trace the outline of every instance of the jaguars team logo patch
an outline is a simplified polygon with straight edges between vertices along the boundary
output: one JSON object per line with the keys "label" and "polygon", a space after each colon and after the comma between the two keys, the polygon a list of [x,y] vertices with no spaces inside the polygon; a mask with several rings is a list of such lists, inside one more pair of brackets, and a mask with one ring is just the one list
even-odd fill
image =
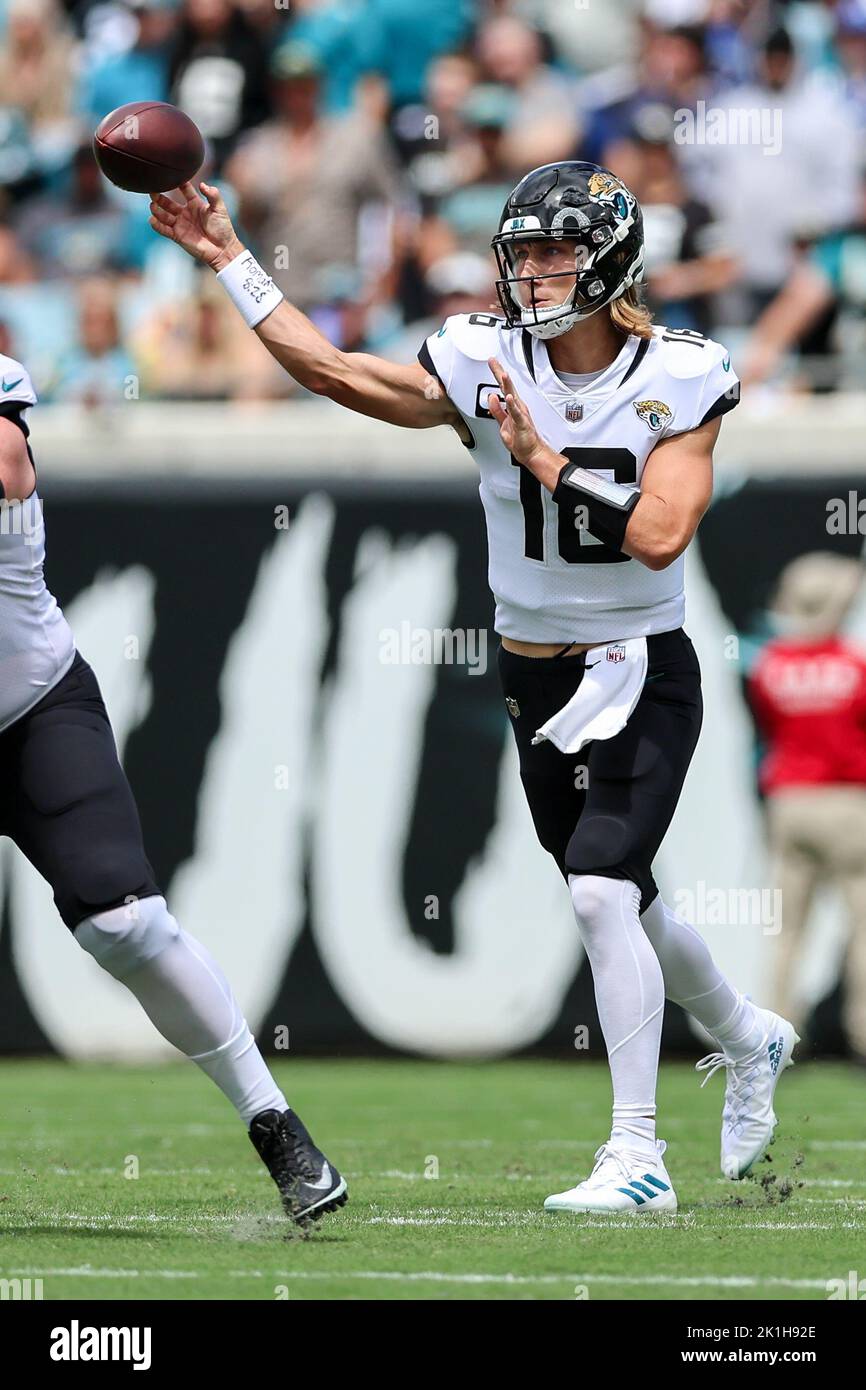
{"label": "jaguars team logo patch", "polygon": [[517,700],[510,696],[506,696],[505,700],[507,708],[512,717],[517,718],[520,714],[520,709]]}
{"label": "jaguars team logo patch", "polygon": [[653,432],[658,432],[672,419],[672,412],[666,403],[656,400],[634,401],[634,407],[640,419],[644,421]]}

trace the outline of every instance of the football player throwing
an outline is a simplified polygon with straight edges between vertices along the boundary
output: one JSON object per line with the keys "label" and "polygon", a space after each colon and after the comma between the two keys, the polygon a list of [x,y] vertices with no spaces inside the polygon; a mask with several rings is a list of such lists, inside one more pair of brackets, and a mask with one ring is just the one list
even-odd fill
{"label": "football player throwing", "polygon": [[639,297],[644,251],[642,214],[636,199],[614,173],[572,160],[535,169],[512,190],[494,238],[501,312],[453,316],[421,346],[418,366],[398,366],[369,354],[339,351],[282,294],[237,237],[218,191],[207,183],[151,199],[151,226],[212,267],[251,329],[301,385],[363,414],[409,428],[451,425],[477,461],[486,522],[501,678],[534,827],[566,881],[591,969],[613,1088],[612,1128],[587,1179],[545,1201],[552,1212],[676,1212],[677,1201],[656,1128],[656,1088],[665,998],[675,1000],[705,1027],[720,1049],[697,1065],[710,1076],[723,1066],[727,1079],[721,1142],[722,1172],[741,1179],[764,1153],[774,1134],[774,1089],[798,1039],[790,1023],[748,1001],[718,970],[702,937],[663,903],[653,878],[652,863],[672,818],[703,720],[700,669],[684,620],[684,554],[711,499],[713,449],[724,416],[739,400],[739,386],[726,348],[694,332],[654,326]]}

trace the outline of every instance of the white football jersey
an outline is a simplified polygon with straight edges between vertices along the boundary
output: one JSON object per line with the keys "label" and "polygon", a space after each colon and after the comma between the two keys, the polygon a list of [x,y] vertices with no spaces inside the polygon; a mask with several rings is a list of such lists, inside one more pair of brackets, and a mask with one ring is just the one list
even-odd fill
{"label": "white football jersey", "polygon": [[496,601],[495,630],[501,635],[528,642],[603,642],[677,629],[684,622],[683,556],[659,572],[602,544],[587,531],[574,529],[572,511],[560,511],[552,496],[526,468],[516,464],[500,440],[499,427],[487,408],[488,394],[499,391],[487,360],[495,356],[507,370],[541,437],[559,453],[606,478],[638,490],[647,458],[659,440],[690,430],[734,407],[739,399],[739,383],[725,347],[694,332],[655,327],[650,341],[630,335],[614,362],[583,389],[575,392],[554,373],[545,344],[525,331],[505,329],[503,319],[487,314],[454,315],[422,345],[418,359],[441,383],[471,432],[487,526],[490,586]]}
{"label": "white football jersey", "polygon": [[[74,643],[70,627],[44,581],[45,535],[41,500],[35,490],[25,501],[0,502],[0,731],[34,706],[65,674],[74,659]],[[0,415],[17,408],[26,423],[27,412],[37,399],[28,373],[20,363],[0,353]]]}

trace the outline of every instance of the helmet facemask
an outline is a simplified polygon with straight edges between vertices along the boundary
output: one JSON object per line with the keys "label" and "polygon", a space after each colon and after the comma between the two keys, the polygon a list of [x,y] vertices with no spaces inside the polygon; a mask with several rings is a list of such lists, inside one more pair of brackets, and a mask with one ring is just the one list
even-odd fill
{"label": "helmet facemask", "polygon": [[[559,237],[547,230],[504,233],[493,238],[493,246],[500,273],[497,283],[497,292],[509,327],[523,327],[532,335],[542,339],[554,338],[570,330],[575,324],[588,318],[625,291],[637,276],[628,276],[609,294],[605,295],[605,285],[595,269],[599,258],[616,244],[616,237],[608,228],[596,226],[591,232]],[[516,260],[516,245],[532,240],[561,240],[573,244],[575,251],[575,269],[540,275],[519,275]],[[538,282],[560,280],[565,291],[562,300],[553,305],[540,305],[535,297]],[[522,287],[529,287],[525,303],[521,293]]]}
{"label": "helmet facemask", "polygon": [[[639,205],[620,179],[597,166],[570,162],[544,167],[528,175],[507,200],[500,231],[491,239],[500,273],[496,288],[508,328],[522,328],[538,338],[556,338],[616,299],[643,277],[643,229]],[[575,270],[547,275],[523,276],[518,273],[515,245],[537,239],[568,242],[575,246]],[[564,295],[556,305],[539,306],[535,282],[550,278],[563,278]]]}

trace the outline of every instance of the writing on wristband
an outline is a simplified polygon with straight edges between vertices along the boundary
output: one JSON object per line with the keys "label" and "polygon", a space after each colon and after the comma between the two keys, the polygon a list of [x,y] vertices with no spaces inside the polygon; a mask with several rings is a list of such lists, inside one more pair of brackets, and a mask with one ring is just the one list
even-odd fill
{"label": "writing on wristband", "polygon": [[217,278],[243,317],[248,326],[253,328],[267,316],[282,300],[284,296],[268,273],[257,261],[250,251],[244,250],[217,274]]}

